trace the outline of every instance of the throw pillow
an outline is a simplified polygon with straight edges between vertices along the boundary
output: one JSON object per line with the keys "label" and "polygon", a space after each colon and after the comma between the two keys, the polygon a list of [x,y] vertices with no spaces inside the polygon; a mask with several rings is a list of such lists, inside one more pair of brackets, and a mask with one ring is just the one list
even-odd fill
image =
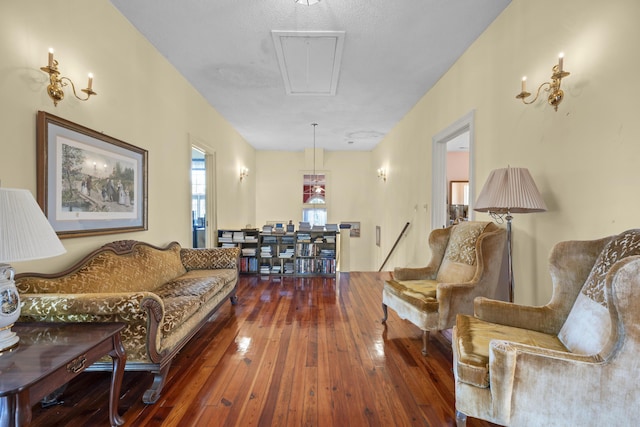
{"label": "throw pillow", "polygon": [[611,323],[605,289],[606,277],[611,267],[617,262],[628,256],[640,255],[640,229],[626,231],[617,236],[607,244],[597,259],[577,299],[558,336],[565,346],[573,352],[588,355],[597,354],[607,342],[611,331]]}

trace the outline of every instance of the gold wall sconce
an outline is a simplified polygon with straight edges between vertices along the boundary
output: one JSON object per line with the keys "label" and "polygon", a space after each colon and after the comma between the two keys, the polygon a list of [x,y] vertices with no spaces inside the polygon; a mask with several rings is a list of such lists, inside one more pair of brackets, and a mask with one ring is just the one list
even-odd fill
{"label": "gold wall sconce", "polygon": [[386,182],[387,178],[387,172],[384,168],[380,168],[377,170],[377,174],[378,178],[379,178]]}
{"label": "gold wall sconce", "polygon": [[532,94],[526,91],[526,75],[522,79],[521,92],[516,97],[517,99],[521,99],[524,104],[532,104],[537,100],[543,87],[547,85],[544,91],[549,92],[548,99],[548,103],[554,107],[557,112],[558,106],[562,101],[565,93],[561,89],[561,82],[563,78],[568,76],[571,74],[563,69],[563,63],[564,53],[559,54],[558,64],[554,65],[552,68],[551,82],[545,82],[540,85],[533,100],[529,101],[525,99]]}
{"label": "gold wall sconce", "polygon": [[68,78],[60,75],[60,71],[58,69],[58,61],[54,59],[54,53],[53,49],[49,49],[48,58],[48,65],[40,68],[45,73],[49,74],[50,83],[47,87],[47,92],[56,107],[58,102],[64,99],[64,94],[63,87],[68,85],[70,83],[75,97],[81,101],[85,101],[89,99],[91,95],[97,95],[97,93],[92,90],[93,76],[92,72],[88,74],[88,82],[87,87],[80,90],[86,94],[86,98],[80,98],[76,92],[74,83]]}
{"label": "gold wall sconce", "polygon": [[243,181],[249,174],[249,169],[245,167],[242,167],[240,170],[240,181]]}

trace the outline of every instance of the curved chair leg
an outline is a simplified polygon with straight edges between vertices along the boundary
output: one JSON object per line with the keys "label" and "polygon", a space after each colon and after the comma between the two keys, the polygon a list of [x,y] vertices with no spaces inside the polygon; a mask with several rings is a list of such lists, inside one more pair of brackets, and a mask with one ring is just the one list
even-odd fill
{"label": "curved chair leg", "polygon": [[427,344],[429,340],[430,333],[428,330],[424,330],[423,333],[423,346],[422,353],[425,357],[428,354],[427,349]]}
{"label": "curved chair leg", "polygon": [[467,416],[463,413],[457,410],[456,411],[456,426],[459,427],[466,427],[466,424]]}
{"label": "curved chair leg", "polygon": [[383,303],[382,305],[383,313],[383,317],[381,321],[381,323],[385,323],[388,317],[388,310],[387,305]]}

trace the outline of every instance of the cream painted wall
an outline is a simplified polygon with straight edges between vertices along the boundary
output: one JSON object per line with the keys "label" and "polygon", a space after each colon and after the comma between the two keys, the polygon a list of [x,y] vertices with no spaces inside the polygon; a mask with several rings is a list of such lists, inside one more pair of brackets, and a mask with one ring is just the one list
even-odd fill
{"label": "cream painted wall", "polygon": [[[587,9],[581,1],[515,0],[390,133],[372,153],[324,152],[324,166],[332,186],[330,222],[361,221],[363,237],[351,240],[351,270],[377,270],[406,222],[412,225],[385,268],[425,264],[429,257],[426,244],[430,221],[432,137],[471,110],[475,110],[475,176],[471,178],[477,195],[490,170],[509,165],[529,168],[549,208],[549,212],[514,217],[514,242],[516,302],[544,304],[552,293],[546,258],[553,245],[560,240],[597,238],[637,226],[638,202],[631,198],[640,177],[636,164],[640,152],[637,102],[640,86],[635,74],[640,64],[640,56],[634,44],[640,37],[636,22],[640,14],[640,5],[634,0],[615,0],[606,4],[592,3]],[[105,0],[42,0],[26,2],[3,2],[0,18],[0,88],[6,102],[2,106],[0,177],[3,186],[36,189],[35,150],[35,115],[41,109],[149,150],[149,231],[62,240],[69,253],[54,259],[15,265],[18,270],[54,271],[69,265],[85,252],[113,239],[138,239],[161,245],[175,239],[184,244],[189,241],[189,147],[196,140],[216,155],[217,226],[235,228],[275,219],[291,219],[292,212],[300,214],[299,195],[304,153],[255,152],[219,114],[209,106],[161,55]],[[45,94],[46,75],[40,71],[49,47],[54,47],[63,73],[82,83],[88,70],[95,74],[94,88],[100,95],[83,104],[69,96],[56,108]],[[522,74],[528,75],[530,88],[548,78],[559,51],[565,51],[565,67],[572,75],[562,83],[567,95],[557,113],[542,101],[527,107],[515,100]],[[374,172],[381,166],[389,171],[386,183],[378,179]],[[381,247],[375,247],[375,225],[382,226]],[[250,176],[240,183],[239,168],[249,167]],[[56,28],[48,21],[56,15]]]}
{"label": "cream painted wall", "polygon": [[[373,214],[370,208],[373,193],[384,189],[383,181],[378,182],[375,172],[378,166],[371,166],[371,152],[334,152],[324,151],[323,156],[323,166],[317,165],[316,171],[327,175],[327,193],[328,223],[361,221],[361,238],[350,238],[350,271],[364,271],[377,270],[381,255],[376,251],[375,240],[375,225],[372,221]],[[291,152],[257,151],[255,160],[259,166],[256,175],[256,220],[255,227],[261,227],[268,221],[281,220],[285,221],[292,220],[296,226],[302,218],[302,174],[313,172],[313,163],[307,164],[304,152]]]}
{"label": "cream painted wall", "polygon": [[[0,90],[5,101],[0,107],[0,172],[3,187],[27,188],[36,195],[36,177],[35,120],[38,109],[45,111],[149,150],[149,231],[67,239],[62,239],[68,254],[48,260],[14,264],[17,271],[56,271],[69,265],[89,251],[109,241],[123,239],[137,239],[160,245],[176,240],[186,246],[190,244],[190,144],[195,138],[215,153],[217,161],[216,187],[219,222],[249,223],[255,221],[255,180],[251,177],[241,184],[238,177],[240,164],[255,170],[255,151],[239,135],[137,31],[107,0],[40,0],[3,2],[0,15]],[[61,72],[83,87],[89,70],[95,74],[94,89],[99,95],[86,102],[75,100],[68,86],[65,99],[56,108],[46,94],[47,75],[38,69],[46,64],[48,47],[54,47]]]}
{"label": "cream painted wall", "polygon": [[[640,55],[635,42],[640,39],[640,4],[635,0],[620,0],[604,3],[569,0],[561,2],[550,0],[515,0],[373,152],[374,164],[384,159],[392,169],[406,170],[388,181],[390,192],[376,194],[376,205],[393,211],[373,218],[410,217],[430,196],[431,176],[428,166],[431,162],[431,137],[473,108],[476,112],[475,186],[477,195],[490,170],[508,165],[529,168],[548,206],[547,213],[516,215],[513,222],[515,290],[515,301],[528,304],[545,304],[551,296],[551,283],[548,271],[548,254],[555,243],[564,240],[599,238],[639,226],[640,200],[631,197],[640,181],[640,169],[636,164],[640,156],[640,128],[638,98],[640,87],[637,71],[640,66]],[[527,74],[530,89],[548,79],[560,51],[565,51],[564,67],[572,74],[562,82],[566,97],[556,113],[544,100],[526,107],[513,97],[520,91],[520,78]],[[397,257],[395,265],[419,265],[428,259],[425,243],[428,229],[414,230],[404,243],[407,253],[420,253],[419,257]],[[418,216],[428,224],[429,209],[418,209]],[[484,214],[477,214],[478,220],[490,219]]]}

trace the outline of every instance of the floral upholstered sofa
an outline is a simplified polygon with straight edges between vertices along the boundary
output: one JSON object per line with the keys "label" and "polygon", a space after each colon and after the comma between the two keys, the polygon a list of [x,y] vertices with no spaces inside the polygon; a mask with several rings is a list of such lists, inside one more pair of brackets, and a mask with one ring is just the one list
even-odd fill
{"label": "floral upholstered sofa", "polygon": [[[238,276],[239,248],[190,249],[173,242],[163,248],[133,240],[123,240],[107,244],[89,254],[64,272],[54,274],[24,273],[15,276],[21,300],[21,321],[74,322],[123,322],[127,325],[121,334],[127,357],[126,370],[149,370],[155,375],[152,387],[143,394],[144,403],[154,403],[159,397],[173,358],[177,353],[224,302],[228,297],[235,305]],[[106,358],[88,368],[92,370],[111,370],[111,360]]]}

